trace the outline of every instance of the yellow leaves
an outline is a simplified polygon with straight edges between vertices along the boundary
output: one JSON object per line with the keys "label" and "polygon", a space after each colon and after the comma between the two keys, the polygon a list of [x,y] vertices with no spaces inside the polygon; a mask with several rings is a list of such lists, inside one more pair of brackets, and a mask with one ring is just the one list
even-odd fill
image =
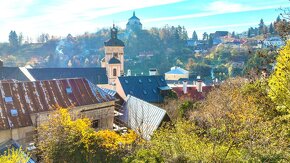
{"label": "yellow leaves", "polygon": [[21,148],[19,149],[14,149],[12,148],[5,152],[5,154],[0,156],[0,162],[3,163],[25,163],[29,160],[29,156],[28,156],[23,152]]}

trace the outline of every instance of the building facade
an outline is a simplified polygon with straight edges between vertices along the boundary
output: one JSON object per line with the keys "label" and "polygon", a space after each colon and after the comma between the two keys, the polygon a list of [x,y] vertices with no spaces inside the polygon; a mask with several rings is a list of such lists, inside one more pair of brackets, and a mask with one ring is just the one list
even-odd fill
{"label": "building facade", "polygon": [[108,80],[108,84],[114,84],[118,76],[123,76],[124,72],[124,42],[120,40],[119,40],[117,36],[118,32],[117,28],[113,25],[113,27],[111,30],[111,38],[103,44],[105,44],[105,56],[102,60],[101,66],[106,69]]}

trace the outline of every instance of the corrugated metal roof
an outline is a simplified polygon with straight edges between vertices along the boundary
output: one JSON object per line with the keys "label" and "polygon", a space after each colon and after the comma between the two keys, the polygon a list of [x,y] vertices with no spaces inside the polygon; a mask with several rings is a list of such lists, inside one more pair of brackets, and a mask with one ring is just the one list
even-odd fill
{"label": "corrugated metal roof", "polygon": [[125,115],[121,116],[121,120],[126,123],[128,127],[132,129],[145,139],[149,140],[153,134],[153,133],[161,124],[164,119],[168,120],[169,118],[165,110],[146,102],[133,96],[129,95],[128,94],[126,101],[123,106],[124,110],[124,114]]}
{"label": "corrugated metal roof", "polygon": [[163,76],[127,76],[123,77],[118,77],[118,79],[126,95],[131,95],[148,102],[154,103],[158,103],[163,102],[164,97],[162,96],[159,88],[168,86]]}
{"label": "corrugated metal roof", "polygon": [[[30,118],[30,113],[34,113],[53,110],[59,107],[67,108],[73,106],[81,106],[95,104],[114,100],[114,97],[109,95],[99,88],[91,83],[87,80],[83,78],[76,78],[72,79],[48,80],[43,81],[27,82],[20,82],[16,81],[10,82],[4,82],[0,81],[0,129],[5,129],[23,127],[32,125],[32,122]],[[12,97],[12,102],[5,102],[5,97]],[[71,92],[66,90],[69,88]]]}

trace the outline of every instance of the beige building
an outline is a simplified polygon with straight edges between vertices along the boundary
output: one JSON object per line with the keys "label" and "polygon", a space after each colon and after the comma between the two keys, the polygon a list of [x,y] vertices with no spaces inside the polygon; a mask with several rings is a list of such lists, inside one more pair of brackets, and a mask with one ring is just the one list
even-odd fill
{"label": "beige building", "polygon": [[188,79],[189,77],[189,72],[179,67],[173,66],[175,67],[172,67],[170,71],[165,73],[165,80],[169,80],[178,81],[180,79]]}
{"label": "beige building", "polygon": [[114,84],[118,76],[122,76],[124,73],[124,43],[120,40],[117,38],[118,30],[117,30],[114,25],[113,28],[111,30],[111,38],[103,44],[105,44],[105,56],[102,60],[101,65],[103,68],[106,68],[106,70],[108,78],[108,83],[110,84]]}
{"label": "beige building", "polygon": [[115,99],[96,86],[92,84],[87,80],[82,78],[73,79],[64,79],[43,81],[27,82],[10,81],[8,82],[0,81],[0,93],[2,98],[0,98],[0,143],[5,142],[12,139],[15,140],[25,147],[28,143],[33,142],[33,137],[35,132],[35,128],[47,120],[49,115],[56,109],[60,107],[63,108],[69,108],[74,118],[83,117],[89,118],[92,122],[92,127],[98,129],[113,129],[113,125],[115,104]]}

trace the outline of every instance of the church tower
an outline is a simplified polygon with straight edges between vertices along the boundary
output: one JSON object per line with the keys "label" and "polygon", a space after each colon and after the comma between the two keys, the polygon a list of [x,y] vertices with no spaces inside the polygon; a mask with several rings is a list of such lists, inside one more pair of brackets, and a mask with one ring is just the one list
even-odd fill
{"label": "church tower", "polygon": [[120,40],[117,38],[118,31],[114,24],[113,27],[111,30],[111,37],[108,41],[104,42],[105,48],[105,57],[102,59],[101,64],[102,67],[106,68],[109,84],[113,84],[117,78],[119,76],[123,76],[124,72],[124,42]]}

